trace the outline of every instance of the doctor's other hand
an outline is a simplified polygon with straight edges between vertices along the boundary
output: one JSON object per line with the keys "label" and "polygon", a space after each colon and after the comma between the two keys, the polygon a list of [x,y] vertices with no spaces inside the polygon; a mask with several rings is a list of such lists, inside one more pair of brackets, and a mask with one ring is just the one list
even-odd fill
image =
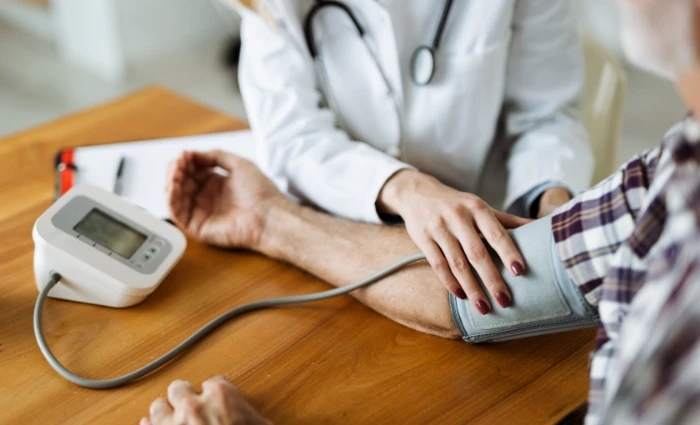
{"label": "doctor's other hand", "polygon": [[472,271],[476,271],[493,298],[504,308],[511,304],[512,297],[499,272],[488,253],[485,242],[491,246],[513,275],[518,276],[524,272],[524,262],[506,230],[526,224],[529,220],[494,210],[484,201],[477,196],[450,188],[431,176],[412,170],[401,170],[392,176],[385,184],[380,193],[377,203],[379,211],[401,217],[412,240],[425,255],[432,268],[448,291],[462,299],[468,299],[481,314],[489,314],[491,306]]}
{"label": "doctor's other hand", "polygon": [[[171,219],[191,237],[201,242],[224,248],[255,248],[264,229],[265,217],[272,204],[290,202],[260,170],[250,161],[229,153],[217,150],[208,152],[184,152],[169,165],[166,180],[166,195],[171,215]],[[223,169],[224,174],[220,173],[216,168]]]}
{"label": "doctor's other hand", "polygon": [[177,380],[171,383],[167,391],[167,398],[159,398],[151,404],[149,417],[142,418],[139,425],[188,425],[192,424],[207,425],[269,425],[270,422],[261,417],[248,403],[238,389],[223,377],[215,377],[202,383],[202,393],[197,393],[187,381]]}
{"label": "doctor's other hand", "polygon": [[561,187],[554,187],[546,190],[539,199],[539,207],[537,215],[537,218],[541,218],[551,214],[560,206],[563,205],[572,199],[569,191]]}

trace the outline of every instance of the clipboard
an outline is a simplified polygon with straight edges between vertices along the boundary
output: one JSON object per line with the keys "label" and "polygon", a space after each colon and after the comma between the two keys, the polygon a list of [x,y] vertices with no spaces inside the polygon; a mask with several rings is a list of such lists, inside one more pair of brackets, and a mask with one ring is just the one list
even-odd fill
{"label": "clipboard", "polygon": [[185,137],[148,140],[102,145],[94,145],[63,149],[55,155],[54,165],[56,174],[55,181],[56,197],[59,197],[77,184],[88,184],[112,191],[115,186],[120,161],[124,159],[119,195],[161,218],[168,218],[169,212],[165,197],[165,182],[167,165],[185,150],[205,151],[218,149],[235,154],[255,162],[256,158],[255,141],[250,131],[236,131]]}

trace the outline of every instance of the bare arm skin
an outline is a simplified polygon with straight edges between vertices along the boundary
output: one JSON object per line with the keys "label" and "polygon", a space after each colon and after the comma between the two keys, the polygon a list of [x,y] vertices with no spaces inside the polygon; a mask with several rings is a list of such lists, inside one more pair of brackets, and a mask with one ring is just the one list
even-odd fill
{"label": "bare arm skin", "polygon": [[[295,265],[336,286],[344,285],[360,279],[406,256],[419,252],[403,227],[389,227],[345,221],[292,203],[274,207],[269,212],[266,227],[257,250],[266,255]],[[437,278],[428,263],[424,261],[410,266],[387,278],[366,288],[353,292],[352,296],[369,307],[395,321],[418,331],[447,338],[459,338],[459,333],[452,320],[448,299],[448,292]]]}
{"label": "bare arm skin", "polygon": [[[186,152],[170,166],[166,189],[173,221],[191,237],[201,242],[226,248],[237,247],[251,249],[302,268],[336,286],[344,285],[364,277],[408,255],[419,252],[404,229],[350,222],[295,204],[289,200],[249,161],[221,151],[203,153]],[[419,331],[447,338],[459,338],[459,332],[452,320],[447,291],[435,275],[427,262],[420,262],[351,295],[367,306],[399,323]],[[217,166],[226,170],[229,175],[222,175],[213,171]]]}

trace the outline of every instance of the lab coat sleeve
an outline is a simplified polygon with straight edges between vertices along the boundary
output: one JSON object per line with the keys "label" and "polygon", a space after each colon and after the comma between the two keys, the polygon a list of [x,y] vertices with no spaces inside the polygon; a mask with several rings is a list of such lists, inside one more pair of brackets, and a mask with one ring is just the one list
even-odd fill
{"label": "lab coat sleeve", "polygon": [[346,133],[336,128],[334,114],[328,109],[320,106],[321,96],[317,86],[315,67],[306,47],[295,42],[289,32],[282,27],[272,28],[257,15],[244,13],[242,24],[242,49],[239,73],[241,91],[251,127],[257,144],[258,165],[283,191],[310,202],[332,213],[349,219],[377,223],[381,221],[375,206],[378,195],[385,182],[395,173],[410,166],[364,143],[351,140]]}
{"label": "lab coat sleeve", "polygon": [[587,134],[579,117],[579,104],[584,82],[583,56],[575,16],[575,6],[572,0],[520,0],[516,2],[508,65],[505,97],[506,125],[508,140],[514,141],[507,164],[509,172],[505,203],[506,209],[534,188],[547,182],[559,182],[574,195],[588,187],[593,173],[594,161]]}

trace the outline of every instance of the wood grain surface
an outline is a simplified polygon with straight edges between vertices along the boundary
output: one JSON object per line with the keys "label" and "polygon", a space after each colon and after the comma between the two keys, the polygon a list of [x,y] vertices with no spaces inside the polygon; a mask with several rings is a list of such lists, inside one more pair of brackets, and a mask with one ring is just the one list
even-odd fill
{"label": "wood grain surface", "polygon": [[10,0],[13,1],[18,1],[24,3],[35,5],[43,7],[49,7],[50,0]]}
{"label": "wood grain surface", "polygon": [[[32,329],[32,312],[37,293],[32,267],[33,244],[30,233],[35,219],[51,204],[53,193],[52,157],[62,147],[164,137],[182,136],[246,128],[245,124],[160,88],[151,88],[112,103],[0,140],[0,424],[137,424],[153,399],[164,395],[168,383],[179,377],[197,383],[219,373],[233,381],[262,413],[278,424],[373,424],[377,423],[424,424],[554,424],[586,399],[588,359],[594,332],[582,331],[492,345],[474,346],[424,335],[395,324],[347,297],[291,308],[253,313],[227,324],[171,364],[137,383],[115,390],[88,390],[67,382],[49,367],[36,345]],[[329,288],[326,284],[294,268],[251,253],[216,250],[191,241],[182,260],[154,294],[138,306],[121,310],[49,299],[43,320],[49,344],[59,358],[73,371],[94,378],[112,377],[143,365],[168,350],[214,316],[238,304],[260,298],[312,292]]]}

